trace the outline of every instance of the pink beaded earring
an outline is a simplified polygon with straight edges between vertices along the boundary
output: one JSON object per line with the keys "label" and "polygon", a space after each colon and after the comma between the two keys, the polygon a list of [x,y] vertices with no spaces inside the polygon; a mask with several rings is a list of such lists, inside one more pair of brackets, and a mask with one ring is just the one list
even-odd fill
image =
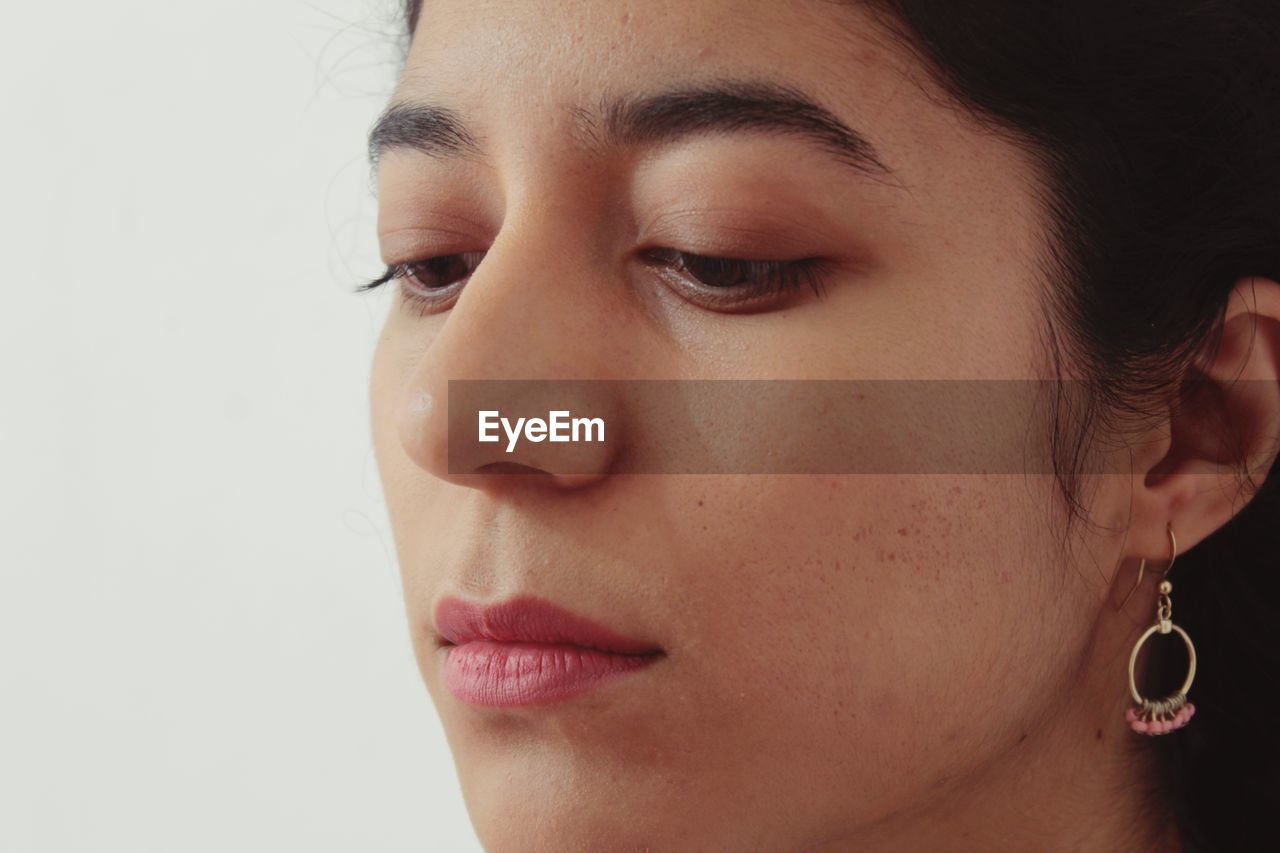
{"label": "pink beaded earring", "polygon": [[[1135,732],[1151,735],[1165,734],[1185,726],[1195,713],[1195,706],[1187,701],[1187,694],[1193,682],[1196,670],[1196,654],[1191,640],[1185,631],[1171,620],[1172,607],[1170,597],[1173,585],[1166,579],[1162,579],[1158,586],[1156,623],[1147,628],[1135,644],[1130,655],[1128,670],[1130,693],[1135,705],[1126,710],[1125,717]],[[1178,633],[1184,641],[1188,653],[1189,667],[1184,683],[1176,693],[1159,700],[1150,700],[1143,697],[1138,690],[1135,679],[1135,667],[1138,654],[1144,642],[1156,632],[1161,634]],[[1166,577],[1177,555],[1177,544],[1171,526],[1166,524],[1171,543],[1171,558],[1162,575]],[[1141,583],[1145,562],[1145,558],[1140,563],[1137,581],[1122,605],[1121,610]]]}

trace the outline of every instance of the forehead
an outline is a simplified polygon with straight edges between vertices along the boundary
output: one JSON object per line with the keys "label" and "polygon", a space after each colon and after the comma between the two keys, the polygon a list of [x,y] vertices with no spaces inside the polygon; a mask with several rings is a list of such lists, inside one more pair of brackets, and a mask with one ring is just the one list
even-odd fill
{"label": "forehead", "polygon": [[424,95],[511,105],[532,109],[595,103],[602,92],[661,88],[711,77],[762,77],[803,83],[805,90],[824,100],[840,99],[848,107],[870,111],[892,97],[903,76],[894,70],[896,57],[882,41],[869,16],[850,3],[827,0],[678,0],[643,0],[520,0],[424,0],[418,28],[396,96],[402,100]]}
{"label": "forehead", "polygon": [[[940,251],[939,264],[956,264],[958,250],[989,255],[994,243],[1005,253],[1032,258],[1045,240],[1044,178],[1033,155],[953,104],[927,71],[883,30],[870,12],[850,0],[524,0],[425,0],[416,34],[393,102],[425,101],[454,110],[483,138],[494,157],[576,170],[582,164],[581,125],[573,118],[611,99],[714,80],[742,78],[776,83],[806,93],[868,139],[895,173],[895,187],[880,192],[873,184],[857,188],[857,197],[891,207],[919,252]],[[386,182],[395,186],[402,174],[398,172]]]}
{"label": "forehead", "polygon": [[905,178],[925,191],[950,192],[958,179],[1027,184],[1035,173],[1032,161],[960,110],[954,109],[923,67],[885,34],[871,14],[853,0],[641,0],[424,0],[418,27],[393,101],[427,100],[457,109],[484,134],[552,140],[578,137],[581,125],[573,119],[610,98],[715,79],[738,78],[777,82],[811,95],[869,138]]}

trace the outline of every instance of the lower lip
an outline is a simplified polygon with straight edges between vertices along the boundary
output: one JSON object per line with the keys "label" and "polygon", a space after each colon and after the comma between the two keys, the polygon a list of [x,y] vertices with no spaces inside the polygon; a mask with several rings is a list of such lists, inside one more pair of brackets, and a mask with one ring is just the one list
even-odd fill
{"label": "lower lip", "polygon": [[565,699],[601,684],[645,668],[657,660],[661,653],[642,655],[612,653],[576,646],[478,640],[448,647],[444,675],[445,684],[455,696],[471,704],[495,707],[510,707],[542,704]]}

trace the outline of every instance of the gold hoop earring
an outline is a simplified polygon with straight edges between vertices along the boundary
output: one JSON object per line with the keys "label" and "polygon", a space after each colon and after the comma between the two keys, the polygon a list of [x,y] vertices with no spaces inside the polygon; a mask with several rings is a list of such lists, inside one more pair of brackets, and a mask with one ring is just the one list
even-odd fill
{"label": "gold hoop earring", "polygon": [[[1164,734],[1181,728],[1187,724],[1196,711],[1194,705],[1187,701],[1187,694],[1193,682],[1196,670],[1196,653],[1191,640],[1185,631],[1171,620],[1172,608],[1170,596],[1173,585],[1166,579],[1162,579],[1158,586],[1156,622],[1139,637],[1131,652],[1128,669],[1130,694],[1136,706],[1126,710],[1125,717],[1135,732],[1150,735]],[[1175,632],[1180,635],[1187,650],[1190,665],[1184,682],[1177,692],[1160,700],[1150,700],[1143,697],[1138,690],[1135,678],[1135,666],[1139,651],[1148,638],[1157,633],[1164,634]],[[1171,526],[1166,524],[1171,543],[1171,559],[1161,576],[1167,576],[1177,556],[1177,544]]]}

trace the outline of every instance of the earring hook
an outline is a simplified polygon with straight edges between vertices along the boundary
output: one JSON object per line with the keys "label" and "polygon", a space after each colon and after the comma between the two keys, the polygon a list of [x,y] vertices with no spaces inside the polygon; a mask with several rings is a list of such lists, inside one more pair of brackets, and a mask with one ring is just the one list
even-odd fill
{"label": "earring hook", "polygon": [[1178,554],[1177,543],[1171,525],[1167,521],[1166,526],[1171,542],[1171,556],[1168,564],[1162,574],[1162,576],[1166,576],[1171,569],[1174,562]]}
{"label": "earring hook", "polygon": [[[1170,523],[1166,521],[1166,527],[1171,543],[1171,557],[1168,564],[1162,573],[1162,577],[1166,576],[1171,568],[1178,554],[1177,542]],[[1146,560],[1142,557],[1139,568],[1137,580],[1129,592],[1126,596],[1119,609],[1123,611],[1128,602],[1141,583],[1143,578]]]}

